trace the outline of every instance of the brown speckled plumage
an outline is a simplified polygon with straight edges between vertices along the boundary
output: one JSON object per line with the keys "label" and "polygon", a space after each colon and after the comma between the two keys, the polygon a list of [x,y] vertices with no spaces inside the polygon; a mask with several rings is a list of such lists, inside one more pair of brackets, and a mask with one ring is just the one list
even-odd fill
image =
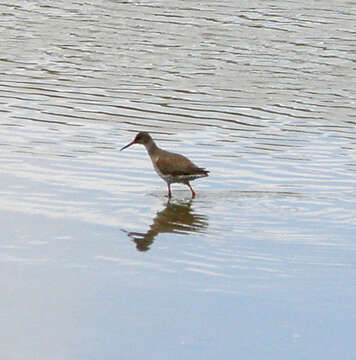
{"label": "brown speckled plumage", "polygon": [[134,144],[140,144],[144,145],[152,161],[153,166],[159,176],[164,180],[165,180],[168,186],[168,197],[171,198],[171,190],[170,185],[173,183],[182,183],[186,185],[190,188],[193,197],[196,195],[189,182],[199,178],[208,176],[209,171],[197,166],[185,156],[164,150],[159,148],[151,137],[148,132],[139,132],[133,141],[121,149],[122,150]]}

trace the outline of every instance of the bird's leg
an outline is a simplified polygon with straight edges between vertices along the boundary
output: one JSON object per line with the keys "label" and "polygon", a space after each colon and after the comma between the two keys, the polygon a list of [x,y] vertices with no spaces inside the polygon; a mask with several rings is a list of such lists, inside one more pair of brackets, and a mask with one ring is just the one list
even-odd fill
{"label": "bird's leg", "polygon": [[189,182],[187,184],[190,189],[192,194],[192,198],[196,197],[195,196],[195,193],[191,186]]}
{"label": "bird's leg", "polygon": [[168,189],[168,198],[171,198],[172,194],[171,193],[171,188],[169,183],[167,183]]}

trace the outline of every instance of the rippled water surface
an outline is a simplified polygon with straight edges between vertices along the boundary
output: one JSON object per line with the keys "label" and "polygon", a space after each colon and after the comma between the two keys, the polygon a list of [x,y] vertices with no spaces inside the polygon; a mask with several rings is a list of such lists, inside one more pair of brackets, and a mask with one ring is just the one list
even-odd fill
{"label": "rippled water surface", "polygon": [[[0,284],[2,291],[0,302],[0,354],[2,359],[205,359],[355,359],[356,288],[356,146],[355,1],[189,1],[15,1],[0,3],[0,150],[1,171],[0,206]],[[173,199],[168,202],[166,184],[155,174],[145,148],[137,145],[119,152],[139,131],[148,131],[162,148],[183,154],[210,171],[210,176],[192,183],[198,196],[191,200],[188,187],[172,185]]]}

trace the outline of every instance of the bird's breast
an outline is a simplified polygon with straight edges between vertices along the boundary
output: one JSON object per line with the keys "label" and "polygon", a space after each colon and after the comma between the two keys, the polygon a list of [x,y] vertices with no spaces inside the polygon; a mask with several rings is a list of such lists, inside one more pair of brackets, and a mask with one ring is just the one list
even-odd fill
{"label": "bird's breast", "polygon": [[159,176],[166,181],[167,181],[167,176],[162,173],[158,165],[159,157],[158,155],[153,155],[151,158],[154,169]]}

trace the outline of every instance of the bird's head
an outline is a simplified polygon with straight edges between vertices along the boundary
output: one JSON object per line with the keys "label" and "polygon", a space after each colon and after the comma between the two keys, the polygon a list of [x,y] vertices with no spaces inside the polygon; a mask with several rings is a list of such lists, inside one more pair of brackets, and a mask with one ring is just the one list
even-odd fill
{"label": "bird's head", "polygon": [[121,152],[123,150],[134,144],[140,144],[145,145],[149,143],[152,139],[148,132],[139,132],[136,136],[134,140],[125,146],[120,149]]}

